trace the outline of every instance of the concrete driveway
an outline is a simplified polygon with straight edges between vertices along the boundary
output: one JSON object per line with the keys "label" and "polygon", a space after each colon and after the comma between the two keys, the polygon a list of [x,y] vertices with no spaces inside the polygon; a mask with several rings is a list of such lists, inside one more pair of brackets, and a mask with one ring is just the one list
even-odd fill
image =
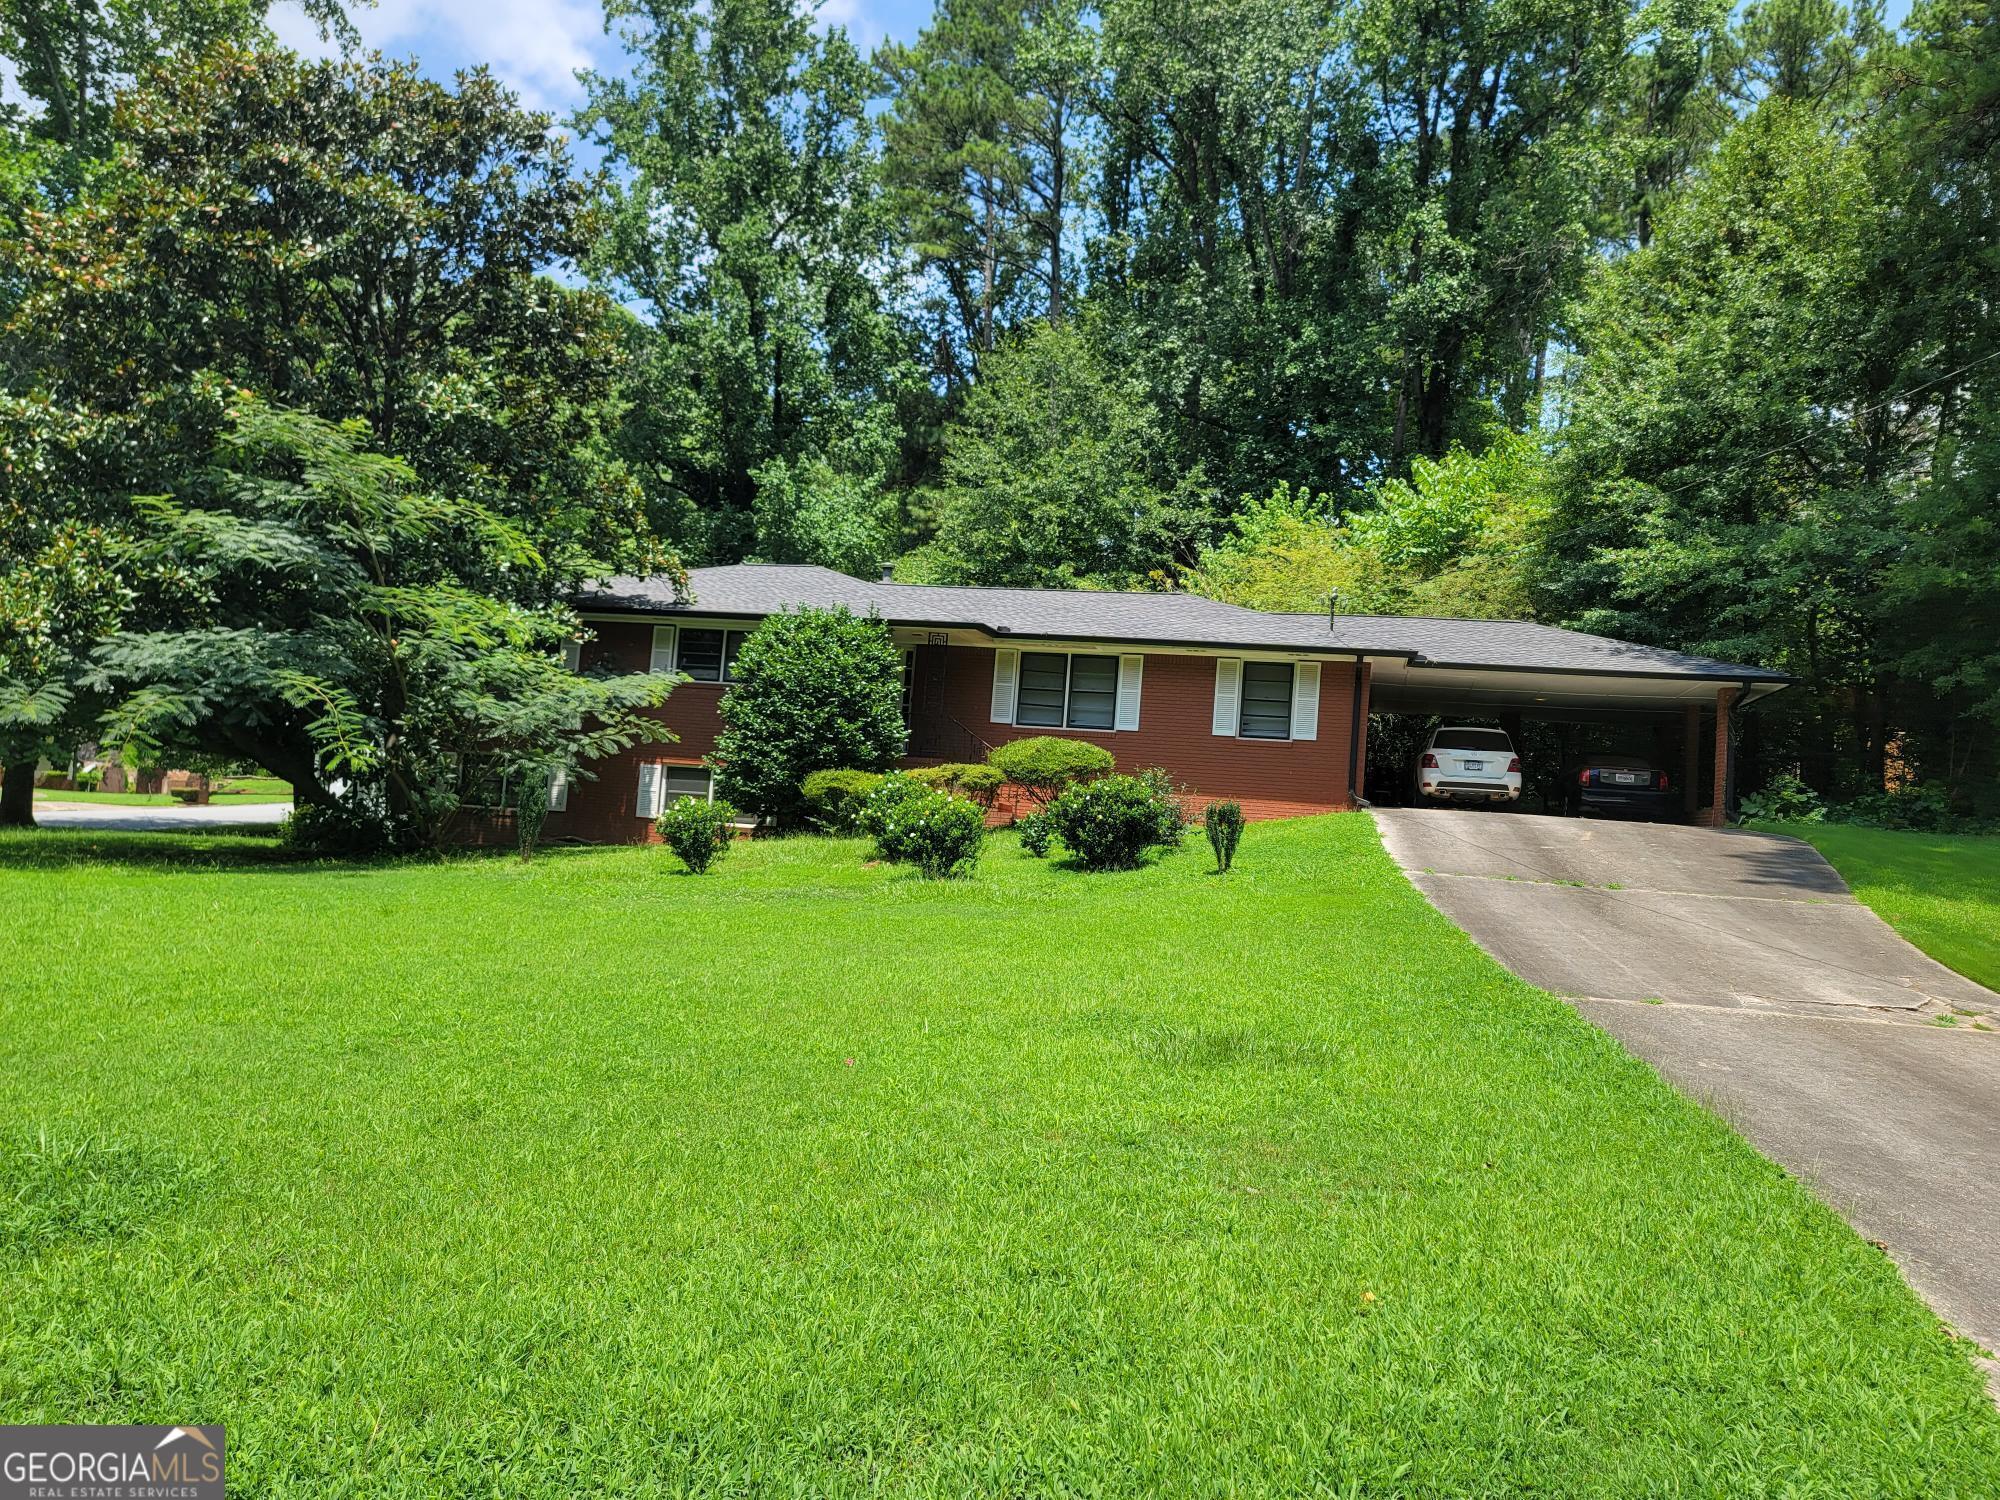
{"label": "concrete driveway", "polygon": [[1799,841],[1753,832],[1477,812],[1400,809],[1374,813],[1387,849],[1422,892],[1502,964],[1530,982],[1565,996],[1678,1087],[1720,1113],[1768,1155],[1806,1179],[1867,1238],[1881,1243],[1946,1322],[1990,1351],[2000,1349],[2000,1010],[2000,997],[1924,957],[1858,902],[1818,853]]}
{"label": "concrete driveway", "polygon": [[35,819],[42,827],[124,831],[187,831],[239,826],[271,826],[280,823],[291,809],[290,803],[212,803],[208,805],[142,806],[96,803],[71,803],[36,800]]}

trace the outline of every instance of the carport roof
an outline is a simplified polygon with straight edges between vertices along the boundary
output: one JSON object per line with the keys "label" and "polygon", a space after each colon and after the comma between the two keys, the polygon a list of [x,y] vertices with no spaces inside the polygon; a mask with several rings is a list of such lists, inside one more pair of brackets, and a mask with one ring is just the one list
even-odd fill
{"label": "carport roof", "polygon": [[1527,622],[1491,620],[1263,612],[1183,593],[933,586],[870,582],[811,565],[744,564],[692,569],[684,597],[667,578],[616,578],[575,601],[586,612],[638,613],[657,617],[756,618],[790,606],[838,606],[879,615],[892,625],[970,630],[995,639],[1075,640],[1194,649],[1215,648],[1385,658],[1406,669],[1623,677],[1759,685],[1772,692],[1791,680],[1781,672]]}

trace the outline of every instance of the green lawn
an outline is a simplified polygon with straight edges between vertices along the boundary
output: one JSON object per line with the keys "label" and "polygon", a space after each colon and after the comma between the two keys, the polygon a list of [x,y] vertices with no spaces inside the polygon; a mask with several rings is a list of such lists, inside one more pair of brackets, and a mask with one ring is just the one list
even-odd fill
{"label": "green lawn", "polygon": [[[291,803],[293,796],[291,784],[272,777],[236,777],[217,783],[214,794],[217,800],[232,803]],[[139,806],[164,806],[179,805],[179,800],[168,793],[92,792],[36,788],[35,800]]]}
{"label": "green lawn", "polygon": [[1357,815],[1253,826],[1227,879],[1190,850],[1143,872],[1090,877],[1027,859],[998,836],[975,881],[926,886],[842,841],[760,841],[696,880],[655,849],[364,867],[286,865],[267,840],[41,832],[0,837],[0,1412],[8,1422],[209,1420],[229,1425],[232,1482],[250,1495],[1443,1495],[1990,1496],[2000,1491],[2000,1423],[1969,1360],[1876,1252],[1790,1178],[1557,1001],[1508,977],[1415,895]]}
{"label": "green lawn", "polygon": [[1759,826],[1809,840],[1851,885],[1858,898],[1886,920],[1909,941],[1944,964],[1991,988],[2000,989],[2000,836],[1954,836],[1888,831],[1842,825],[1785,823]]}

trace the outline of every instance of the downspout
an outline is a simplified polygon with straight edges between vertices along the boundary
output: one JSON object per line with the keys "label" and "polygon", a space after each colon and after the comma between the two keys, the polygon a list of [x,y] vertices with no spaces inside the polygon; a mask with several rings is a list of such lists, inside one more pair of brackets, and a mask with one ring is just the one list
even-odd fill
{"label": "downspout", "polygon": [[1363,805],[1358,777],[1358,768],[1365,689],[1365,658],[1358,653],[1355,658],[1351,697],[1351,713],[1348,766],[1348,796],[1350,809],[1357,809]]}

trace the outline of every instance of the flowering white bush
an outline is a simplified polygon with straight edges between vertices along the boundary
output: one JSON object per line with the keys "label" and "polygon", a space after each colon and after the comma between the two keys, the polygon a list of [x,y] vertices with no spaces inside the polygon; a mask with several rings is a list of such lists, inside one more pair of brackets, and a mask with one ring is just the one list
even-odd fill
{"label": "flowering white bush", "polygon": [[869,796],[859,816],[860,827],[873,837],[882,859],[915,865],[926,878],[943,878],[972,873],[983,844],[984,814],[974,803],[927,786],[903,772],[885,776],[880,786]]}

